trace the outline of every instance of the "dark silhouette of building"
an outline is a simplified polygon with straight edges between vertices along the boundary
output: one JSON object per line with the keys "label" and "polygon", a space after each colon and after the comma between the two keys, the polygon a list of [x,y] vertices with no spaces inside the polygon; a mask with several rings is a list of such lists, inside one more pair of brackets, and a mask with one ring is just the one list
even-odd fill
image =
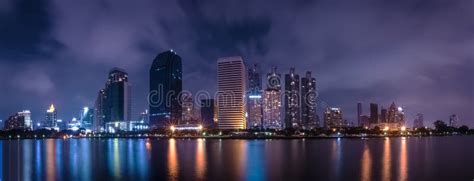
{"label": "dark silhouette of building", "polygon": [[300,116],[300,84],[299,75],[295,73],[295,69],[291,67],[289,74],[285,74],[285,90],[284,94],[285,114],[285,123],[287,128],[293,128],[297,129],[302,127]]}
{"label": "dark silhouette of building", "polygon": [[169,124],[179,124],[182,117],[182,107],[180,103],[180,95],[182,91],[182,68],[181,57],[176,54],[172,49],[161,53],[154,59],[149,74],[150,78],[149,91],[149,112],[150,126],[153,128],[163,127]]}
{"label": "dark silhouette of building", "polygon": [[201,100],[201,115],[202,123],[203,123],[205,127],[211,128],[215,128],[216,127],[215,123],[216,115],[216,111],[215,100],[213,99],[205,99]]}
{"label": "dark silhouette of building", "polygon": [[317,96],[316,87],[316,80],[315,78],[311,76],[311,72],[307,71],[305,77],[301,78],[301,115],[303,127],[307,129],[311,129],[319,126],[316,119],[316,100]]}
{"label": "dark silhouette of building", "polygon": [[106,95],[104,89],[99,90],[95,103],[94,108],[94,110],[93,129],[91,129],[95,132],[100,132],[104,130],[105,130],[105,123],[104,119],[105,115],[104,116],[105,106]]}
{"label": "dark silhouette of building", "polygon": [[387,109],[384,109],[382,106],[381,111],[380,118],[380,122],[385,123],[387,122],[387,115],[388,117],[387,113]]}
{"label": "dark silhouette of building", "polygon": [[377,124],[378,122],[378,116],[379,118],[378,109],[378,104],[372,103],[370,105],[370,124]]}
{"label": "dark silhouette of building", "polygon": [[358,103],[357,104],[357,119],[358,123],[357,121],[358,126],[363,126],[362,122],[362,118],[361,117],[363,113],[362,103],[360,102]]}
{"label": "dark silhouette of building", "polygon": [[105,92],[106,96],[104,110],[104,115],[105,127],[106,131],[111,132],[118,130],[128,130],[128,124],[131,119],[131,90],[130,85],[128,81],[128,75],[123,69],[115,68],[109,72],[108,79],[106,85]]}

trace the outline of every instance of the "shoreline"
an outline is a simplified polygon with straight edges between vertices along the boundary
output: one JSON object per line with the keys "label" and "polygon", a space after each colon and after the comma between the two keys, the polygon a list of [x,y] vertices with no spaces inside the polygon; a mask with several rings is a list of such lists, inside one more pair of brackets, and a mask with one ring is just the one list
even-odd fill
{"label": "shoreline", "polygon": [[279,140],[291,140],[302,139],[300,140],[309,139],[368,139],[375,138],[373,139],[386,138],[396,138],[419,137],[438,137],[461,136],[474,136],[472,135],[465,135],[459,134],[457,135],[381,135],[359,136],[276,136],[256,137],[234,136],[117,136],[85,137],[80,137],[76,136],[70,137],[35,137],[5,138],[0,138],[0,141],[13,140],[36,140],[59,139],[63,140],[74,139],[191,139],[195,140],[200,139],[209,139],[220,140],[224,139],[231,140],[266,140],[270,139]]}

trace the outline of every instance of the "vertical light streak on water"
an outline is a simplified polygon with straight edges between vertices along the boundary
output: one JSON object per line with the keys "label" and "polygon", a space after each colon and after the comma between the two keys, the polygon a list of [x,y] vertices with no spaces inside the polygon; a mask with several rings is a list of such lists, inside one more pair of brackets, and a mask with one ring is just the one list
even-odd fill
{"label": "vertical light streak on water", "polygon": [[23,176],[22,180],[28,181],[33,179],[31,178],[32,170],[32,145],[31,140],[24,140],[22,141],[23,151],[22,155],[23,157],[23,162],[21,163],[23,167],[22,172],[23,172]]}
{"label": "vertical light streak on water", "polygon": [[54,151],[55,147],[54,139],[47,139],[46,142],[46,169],[47,171],[46,180],[51,181],[57,180],[56,179],[56,170],[55,157],[56,159],[55,150]]}
{"label": "vertical light streak on water", "polygon": [[332,174],[336,177],[336,181],[339,178],[342,165],[341,160],[343,159],[341,158],[342,156],[341,139],[339,138],[335,140],[331,140],[332,142],[332,150],[331,152],[332,156],[332,160],[333,160],[335,165],[333,166],[334,174]]}
{"label": "vertical light streak on water", "polygon": [[79,153],[81,154],[80,158],[81,158],[80,166],[79,166],[81,174],[80,174],[82,179],[80,180],[92,180],[91,175],[91,167],[92,169],[91,160],[91,143],[89,139],[81,139],[79,145]]}
{"label": "vertical light streak on water", "polygon": [[4,161],[3,158],[3,154],[4,156],[3,151],[3,141],[0,141],[0,179],[3,179],[4,178],[3,173],[3,165],[6,165],[2,162]]}
{"label": "vertical light streak on water", "polygon": [[407,159],[407,148],[406,137],[402,137],[400,149],[400,162],[399,166],[400,166],[399,176],[400,176],[399,180],[404,181],[408,179],[407,174],[408,176],[407,170],[408,172]]}
{"label": "vertical light streak on water", "polygon": [[170,138],[168,142],[169,142],[168,151],[168,180],[178,180],[179,173],[179,169],[178,156],[176,146],[176,141],[174,138]]}
{"label": "vertical light streak on water", "polygon": [[266,168],[265,167],[265,157],[263,153],[263,146],[266,142],[259,140],[255,140],[247,142],[248,145],[246,151],[246,163],[248,163],[246,167],[246,180],[266,180],[265,175]]}
{"label": "vertical light streak on water", "polygon": [[115,138],[113,142],[113,149],[114,163],[113,161],[114,169],[114,176],[116,179],[120,179],[121,178],[120,157],[119,139]]}
{"label": "vertical light streak on water", "polygon": [[127,155],[128,157],[126,161],[128,163],[126,171],[128,175],[135,175],[136,173],[136,169],[135,164],[136,160],[141,159],[142,155],[136,153],[135,150],[144,145],[134,145],[134,143],[138,142],[138,140],[130,139],[128,139],[127,142],[126,147],[127,145]]}
{"label": "vertical light streak on water", "polygon": [[195,157],[196,163],[196,176],[197,180],[205,180],[205,175],[207,167],[206,162],[205,142],[205,140],[203,139],[198,139],[197,142],[196,153]]}
{"label": "vertical light streak on water", "polygon": [[365,142],[364,149],[361,161],[361,180],[364,181],[369,181],[373,179],[371,179],[372,173],[372,160],[371,155],[367,142]]}
{"label": "vertical light streak on water", "polygon": [[148,169],[149,165],[146,164],[148,163],[147,161],[150,156],[149,154],[151,150],[151,146],[148,138],[145,142],[145,140],[141,140],[141,138],[135,148],[138,148],[138,152],[136,155],[136,157],[138,161],[138,171],[140,178],[140,180],[145,180],[149,178],[146,178],[149,173],[148,174]]}
{"label": "vertical light streak on water", "polygon": [[[61,164],[63,164],[62,157],[63,159],[63,154],[66,154],[67,156],[67,152],[64,149],[64,141],[60,139],[56,139],[55,142],[54,147],[55,145],[55,151],[54,155],[56,156],[56,162],[55,160],[56,167],[55,165],[57,175],[62,176],[60,175],[64,172],[62,170],[64,166]],[[56,179],[61,179],[60,177]]]}
{"label": "vertical light streak on water", "polygon": [[382,163],[382,180],[385,181],[390,181],[391,179],[391,151],[390,142],[390,138],[386,137],[384,140],[384,145]]}
{"label": "vertical light streak on water", "polygon": [[42,155],[41,151],[42,151],[41,147],[43,140],[35,140],[35,166],[36,170],[35,171],[36,175],[35,176],[35,180],[42,180],[41,175],[42,171],[42,167],[43,168],[41,163],[42,161]]}
{"label": "vertical light streak on water", "polygon": [[[65,140],[63,141],[68,149],[66,153],[65,154],[69,153],[68,156],[70,165],[69,167],[71,170],[72,178],[78,178],[79,176],[78,171],[79,167],[82,167],[82,161],[78,162],[78,153],[80,148],[79,148],[77,143],[77,139],[68,139],[70,140]],[[58,152],[64,151],[66,149],[60,149],[62,150],[58,150]],[[77,165],[80,164],[81,164],[81,165]]]}

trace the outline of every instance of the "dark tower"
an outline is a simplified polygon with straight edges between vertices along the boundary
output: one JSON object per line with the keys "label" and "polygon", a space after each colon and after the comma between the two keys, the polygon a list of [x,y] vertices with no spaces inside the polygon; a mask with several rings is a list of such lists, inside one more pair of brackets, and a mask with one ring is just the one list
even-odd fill
{"label": "dark tower", "polygon": [[378,123],[378,104],[372,103],[370,105],[370,124],[374,124]]}
{"label": "dark tower", "polygon": [[171,124],[179,124],[182,114],[182,108],[180,102],[180,95],[182,91],[182,68],[181,57],[176,54],[172,49],[159,54],[156,56],[150,69],[150,90],[149,94],[150,118],[150,126],[154,128],[162,127]]}
{"label": "dark tower", "polygon": [[306,71],[306,76],[301,79],[301,99],[302,121],[303,125],[306,129],[310,129],[315,127],[319,125],[317,123],[316,120],[316,95],[317,97],[316,90],[316,80],[315,78],[311,76],[311,72],[309,70],[307,73]]}

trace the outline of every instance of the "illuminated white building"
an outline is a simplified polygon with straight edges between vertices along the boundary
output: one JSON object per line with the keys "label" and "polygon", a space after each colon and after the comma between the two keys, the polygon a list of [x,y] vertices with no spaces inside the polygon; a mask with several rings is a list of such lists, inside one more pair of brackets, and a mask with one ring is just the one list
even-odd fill
{"label": "illuminated white building", "polygon": [[232,57],[222,58],[218,60],[217,74],[218,88],[218,129],[246,129],[246,116],[245,118],[246,111],[246,71],[243,59],[237,56],[238,57]]}

